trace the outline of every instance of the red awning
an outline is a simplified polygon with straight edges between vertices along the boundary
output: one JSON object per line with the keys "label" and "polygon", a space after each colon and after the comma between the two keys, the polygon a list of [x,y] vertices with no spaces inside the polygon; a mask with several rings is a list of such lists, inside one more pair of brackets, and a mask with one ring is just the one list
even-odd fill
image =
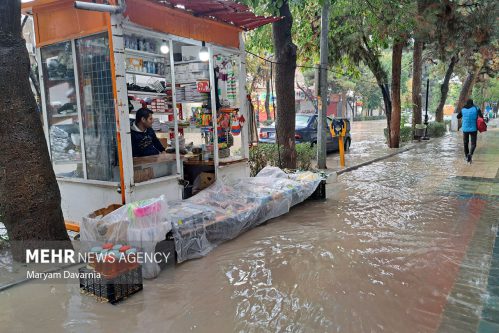
{"label": "red awning", "polygon": [[189,12],[194,16],[210,18],[219,21],[236,26],[244,30],[251,30],[272,22],[280,20],[280,17],[270,17],[258,16],[253,13],[248,6],[229,0],[151,0],[171,7]]}

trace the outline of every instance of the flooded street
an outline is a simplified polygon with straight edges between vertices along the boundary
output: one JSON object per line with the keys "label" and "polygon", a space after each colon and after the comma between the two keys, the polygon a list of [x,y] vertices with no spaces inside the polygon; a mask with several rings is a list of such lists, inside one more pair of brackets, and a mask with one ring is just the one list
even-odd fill
{"label": "flooded street", "polygon": [[[145,281],[144,290],[116,306],[96,302],[94,298],[80,295],[78,283],[54,284],[35,282],[8,289],[0,294],[0,324],[4,332],[32,331],[35,327],[44,332],[110,332],[114,331],[177,332],[475,332],[488,315],[485,310],[493,297],[487,288],[499,213],[499,182],[496,176],[489,178],[469,173],[471,168],[480,168],[480,157],[490,165],[490,159],[497,159],[499,132],[492,131],[479,139],[476,162],[472,167],[464,163],[461,150],[461,136],[454,134],[384,160],[339,176],[336,182],[328,184],[327,201],[308,201],[294,208],[291,212],[218,247],[204,258],[186,262],[161,273],[157,279]],[[384,140],[377,131],[365,136],[375,146]],[[364,154],[365,146],[358,149],[355,134],[351,154]],[[492,316],[499,311],[492,306]]]}

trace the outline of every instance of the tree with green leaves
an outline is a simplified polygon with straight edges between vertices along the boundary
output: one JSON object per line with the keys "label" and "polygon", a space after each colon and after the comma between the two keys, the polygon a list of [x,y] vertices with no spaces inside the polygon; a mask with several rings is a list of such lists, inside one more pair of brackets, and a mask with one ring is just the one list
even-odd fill
{"label": "tree with green leaves", "polygon": [[[320,25],[320,16],[317,16],[317,9],[320,9],[319,1],[312,2],[296,0],[246,0],[245,3],[251,6],[255,12],[268,15],[280,16],[282,20],[272,23],[272,40],[269,40],[269,28],[260,29],[250,34],[247,49],[253,52],[261,54],[267,52],[272,54],[272,61],[269,65],[274,76],[276,99],[276,139],[281,148],[281,167],[288,168],[296,168],[295,129],[295,74],[298,58],[307,61],[312,61],[317,58],[318,38],[310,37],[318,34],[317,26]],[[301,55],[295,42],[300,39],[300,50],[304,51]],[[295,15],[299,15],[299,19],[294,19]]]}
{"label": "tree with green leaves", "polygon": [[[407,42],[414,23],[414,16],[416,7],[414,1],[408,0],[399,1],[391,0],[361,0],[357,1],[339,0],[334,2],[332,6],[331,29],[331,57],[339,62],[343,58],[347,57],[355,64],[362,62],[371,70],[377,82],[383,98],[387,120],[389,146],[394,148],[399,146],[401,101],[400,97],[401,81],[401,61],[404,48]],[[392,76],[390,81],[387,69],[382,65],[381,58],[383,50],[387,48],[392,44]]]}
{"label": "tree with green leaves", "polygon": [[463,83],[459,99],[456,104],[457,113],[470,95],[481,73],[486,72],[497,51],[497,25],[496,20],[498,15],[499,5],[496,0],[469,1],[464,0],[447,0],[443,1],[432,1],[436,19],[433,39],[429,46],[435,57],[444,62],[449,63],[441,87],[441,97],[436,110],[436,121],[443,121],[443,110],[449,89],[449,83],[456,66],[462,66],[465,70],[465,74],[462,78]]}

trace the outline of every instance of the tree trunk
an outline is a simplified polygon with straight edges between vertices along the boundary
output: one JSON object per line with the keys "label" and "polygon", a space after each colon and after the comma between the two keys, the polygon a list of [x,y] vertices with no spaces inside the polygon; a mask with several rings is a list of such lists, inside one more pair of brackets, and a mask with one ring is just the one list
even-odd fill
{"label": "tree trunk", "polygon": [[464,105],[471,94],[474,85],[477,79],[484,62],[482,57],[480,61],[475,62],[468,74],[467,78],[463,84],[457,104],[455,111],[455,113],[459,113],[461,109]]}
{"label": "tree trunk", "polygon": [[395,41],[393,46],[392,55],[392,108],[390,124],[390,132],[391,132],[389,144],[389,148],[399,148],[400,134],[401,110],[401,98],[400,94],[401,86],[401,66],[403,49],[404,43],[399,41]]}
{"label": "tree trunk", "polygon": [[280,155],[281,163],[281,167],[295,169],[296,165],[295,134],[295,102],[294,81],[297,55],[296,48],[292,41],[292,32],[291,34],[293,19],[290,10],[288,0],[284,0],[279,10],[279,16],[283,17],[280,21],[274,22],[272,25],[274,47],[276,62],[276,72],[275,79],[277,103],[276,122],[276,133],[278,142],[281,147],[282,151]]}
{"label": "tree trunk", "polygon": [[6,226],[14,259],[24,262],[26,249],[41,248],[73,248],[65,228],[63,215],[60,207],[61,199],[58,186],[48,153],[48,149],[39,115],[36,112],[36,105],[29,81],[30,62],[24,40],[21,34],[21,21],[20,0],[0,0],[0,78],[0,89],[4,97],[0,99],[0,174],[0,212],[1,220]]}
{"label": "tree trunk", "polygon": [[388,79],[387,74],[382,65],[379,58],[369,45],[369,39],[366,35],[362,37],[363,45],[359,49],[362,58],[365,63],[373,74],[381,90],[385,107],[385,113],[387,121],[388,137],[388,142],[390,142],[391,130],[391,122],[392,102],[390,94],[390,90],[388,84]]}
{"label": "tree trunk", "polygon": [[422,98],[421,94],[422,78],[422,63],[423,43],[420,39],[416,39],[414,44],[413,59],[413,70],[412,93],[413,112],[412,123],[413,132],[414,134],[416,124],[421,124],[422,112]]}
{"label": "tree trunk", "polygon": [[264,105],[267,118],[267,120],[271,120],[272,119],[270,109],[270,81],[269,77],[267,77],[266,84],[266,94],[265,101]]}
{"label": "tree trunk", "polygon": [[379,86],[381,90],[385,107],[384,111],[386,116],[388,133],[388,141],[386,142],[390,142],[391,132],[391,123],[392,105],[392,101],[390,95],[390,91],[387,83]]}
{"label": "tree trunk", "polygon": [[449,83],[453,73],[454,69],[455,66],[458,61],[458,57],[457,56],[453,56],[450,62],[445,75],[443,83],[442,83],[440,88],[441,94],[439,103],[436,110],[436,121],[439,122],[443,122],[444,110],[445,103],[448,95],[449,87]]}

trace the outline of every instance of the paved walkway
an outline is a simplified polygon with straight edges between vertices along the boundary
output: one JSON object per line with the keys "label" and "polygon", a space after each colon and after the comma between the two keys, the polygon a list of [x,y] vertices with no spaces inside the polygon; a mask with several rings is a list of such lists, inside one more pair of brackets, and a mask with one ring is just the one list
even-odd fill
{"label": "paved walkway", "polygon": [[[481,212],[474,231],[460,266],[460,270],[451,293],[448,297],[448,302],[442,317],[439,333],[452,332],[458,333],[463,332],[492,333],[499,332],[499,234],[497,226],[499,219],[497,214],[499,206],[499,137],[498,118],[489,123],[489,130],[485,133],[479,134],[477,147],[472,165],[468,165],[464,162],[458,166],[453,184],[448,183],[447,193],[457,196],[460,200],[471,202],[475,209]],[[490,220],[490,212],[496,212],[491,222]],[[467,209],[473,209],[470,205]]]}
{"label": "paved walkway", "polygon": [[461,134],[453,133],[446,137],[415,145],[411,150],[343,174],[328,184],[326,201],[307,201],[287,214],[218,247],[206,257],[186,262],[160,274],[157,279],[145,281],[144,290],[117,306],[100,303],[80,293],[77,281],[58,283],[31,282],[0,292],[0,323],[6,332],[28,331],[39,328],[52,332],[166,331],[171,332],[273,332],[282,331],[305,332],[443,332],[499,332],[499,243],[498,239],[499,194],[498,169],[499,130],[492,129],[480,136],[474,164],[468,166],[463,159]]}
{"label": "paved walkway", "polygon": [[345,167],[340,167],[340,159],[338,153],[328,154],[327,161],[328,173],[332,173],[336,172],[340,174],[361,166],[389,157],[418,146],[423,145],[428,142],[402,142],[400,148],[392,149],[388,148],[383,132],[383,130],[386,126],[386,120],[379,120],[375,121],[366,121],[354,122],[351,127],[352,144],[350,150],[345,155]]}

